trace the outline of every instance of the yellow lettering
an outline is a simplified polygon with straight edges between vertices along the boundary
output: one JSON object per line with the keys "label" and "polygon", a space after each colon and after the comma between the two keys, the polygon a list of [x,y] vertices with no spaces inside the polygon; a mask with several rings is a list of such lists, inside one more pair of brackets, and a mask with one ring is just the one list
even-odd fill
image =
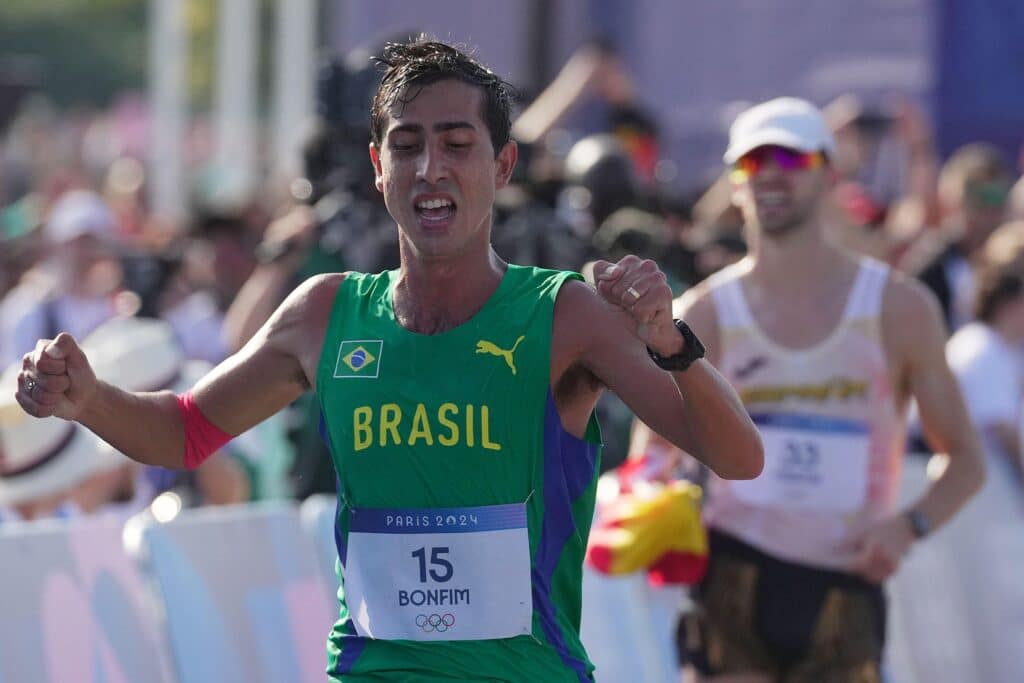
{"label": "yellow lettering", "polygon": [[458,407],[452,403],[443,403],[438,410],[438,420],[440,424],[449,430],[449,436],[439,435],[438,440],[440,444],[448,447],[455,446],[459,440],[459,429],[457,423],[449,418],[448,414],[458,414]]}
{"label": "yellow lettering", "polygon": [[379,446],[384,447],[388,445],[387,435],[390,434],[396,446],[401,443],[401,438],[398,429],[402,418],[402,414],[400,406],[396,404],[390,403],[381,406],[380,413],[380,441]]}
{"label": "yellow lettering", "polygon": [[466,418],[465,422],[466,426],[466,445],[472,448],[475,444],[474,419],[474,406],[470,404],[466,404]]}
{"label": "yellow lettering", "polygon": [[490,441],[489,407],[484,404],[481,408],[481,443],[484,449],[501,451],[501,445]]}
{"label": "yellow lettering", "polygon": [[416,409],[413,419],[408,441],[408,446],[413,446],[417,440],[422,439],[426,441],[427,445],[433,445],[433,437],[430,428],[430,424],[427,415],[426,407],[422,403],[418,403]]}
{"label": "yellow lettering", "polygon": [[356,408],[353,412],[354,450],[359,451],[363,450],[372,445],[372,427],[371,427],[373,412],[371,407],[367,406],[361,406]]}
{"label": "yellow lettering", "polygon": [[839,399],[846,400],[852,397],[864,397],[867,392],[867,384],[844,378],[834,380],[836,387],[836,392]]}

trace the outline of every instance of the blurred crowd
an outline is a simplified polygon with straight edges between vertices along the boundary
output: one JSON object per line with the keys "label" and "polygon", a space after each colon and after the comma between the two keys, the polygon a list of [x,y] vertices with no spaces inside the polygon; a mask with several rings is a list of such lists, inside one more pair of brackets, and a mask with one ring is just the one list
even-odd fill
{"label": "blurred crowd", "polygon": [[[139,390],[174,389],[243,346],[295,284],[314,273],[345,270],[374,272],[398,266],[397,233],[375,188],[367,152],[369,103],[377,72],[366,58],[326,63],[318,72],[317,119],[306,136],[301,177],[271,179],[248,198],[220,194],[216,172],[201,164],[209,141],[206,126],[196,123],[187,143],[193,170],[188,220],[174,224],[146,207],[145,106],[130,98],[103,112],[58,112],[38,97],[27,98],[0,137],[0,364],[6,369],[0,401],[0,521],[145,508],[162,493],[173,493],[181,505],[229,503],[270,498],[299,498],[334,489],[335,475],[318,431],[319,409],[310,396],[235,441],[193,473],[173,473],[88,454],[101,448],[83,429],[58,420],[26,421],[13,402],[13,377],[36,341],[66,329],[109,362],[97,364],[99,376]],[[831,238],[919,277],[939,297],[950,331],[949,356],[987,446],[1019,489],[1022,474],[1019,429],[1022,391],[1018,372],[1024,335],[1024,159],[1012,159],[980,140],[940,160],[928,118],[916,102],[898,99],[870,106],[849,94],[825,106],[837,143]],[[666,271],[677,294],[746,254],[746,237],[739,213],[731,203],[729,173],[715,168],[703,186],[679,187],[676,164],[666,158],[658,112],[643,105],[624,63],[609,46],[591,42],[575,52],[544,91],[522,98],[513,131],[521,149],[515,180],[498,198],[493,239],[497,252],[509,262],[578,270],[596,258],[615,260],[628,252],[653,259]],[[612,396],[600,403],[605,430],[604,468],[614,467],[630,454],[630,414]]]}

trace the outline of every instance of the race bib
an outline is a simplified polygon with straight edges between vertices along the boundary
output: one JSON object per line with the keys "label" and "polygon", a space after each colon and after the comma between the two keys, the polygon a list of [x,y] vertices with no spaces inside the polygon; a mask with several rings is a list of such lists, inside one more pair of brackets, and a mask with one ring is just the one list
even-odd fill
{"label": "race bib", "polygon": [[730,482],[732,489],[740,500],[753,505],[844,513],[859,509],[864,505],[867,495],[869,455],[869,430],[865,424],[848,420],[816,416],[772,414],[752,416],[759,429],[764,447],[765,463],[762,474],[755,479]]}
{"label": "race bib", "polygon": [[358,635],[377,639],[431,641],[500,639],[529,634],[532,630],[532,602],[529,541],[525,503],[481,507],[433,509],[387,509],[355,508],[351,510],[346,563],[343,574],[345,597]]}

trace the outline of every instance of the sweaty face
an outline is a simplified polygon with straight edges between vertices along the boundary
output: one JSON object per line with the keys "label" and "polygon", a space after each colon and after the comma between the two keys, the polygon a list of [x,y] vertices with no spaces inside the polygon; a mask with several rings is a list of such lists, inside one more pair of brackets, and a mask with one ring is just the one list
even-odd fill
{"label": "sweaty face", "polygon": [[495,156],[488,129],[481,116],[483,92],[477,87],[455,80],[444,80],[423,87],[413,86],[413,99],[405,104],[399,103],[391,108],[379,150],[371,144],[371,157],[375,168],[377,189],[383,193],[386,206],[399,227],[403,251],[425,260],[453,258],[477,247],[485,248],[489,241],[492,207],[496,190],[507,183],[516,159],[515,144],[509,143]]}
{"label": "sweaty face", "polygon": [[747,168],[746,172],[735,170],[731,176],[734,190],[734,203],[741,209],[746,223],[768,237],[780,237],[807,223],[816,213],[828,187],[828,172],[818,154],[806,155],[796,151],[775,147],[762,147],[751,151],[737,165],[740,169]]}

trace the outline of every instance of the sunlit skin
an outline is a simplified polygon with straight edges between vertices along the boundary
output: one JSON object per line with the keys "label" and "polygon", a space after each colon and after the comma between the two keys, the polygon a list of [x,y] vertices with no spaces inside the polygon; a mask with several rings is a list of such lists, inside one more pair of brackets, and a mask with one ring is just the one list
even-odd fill
{"label": "sunlit skin", "polygon": [[825,188],[835,183],[835,171],[826,164],[813,169],[782,169],[769,154],[761,169],[751,177],[736,173],[732,174],[733,202],[742,212],[746,225],[769,239],[779,239],[812,222],[819,214],[826,196]]}
{"label": "sunlit skin", "polygon": [[[516,143],[509,142],[496,155],[482,112],[482,94],[479,88],[454,80],[444,80],[423,87],[412,101],[392,107],[379,150],[371,143],[370,152],[375,171],[377,189],[383,193],[386,206],[398,225],[403,265],[408,266],[414,261],[425,264],[456,261],[467,255],[488,251],[495,191],[507,184],[517,157]],[[427,210],[417,205],[430,200],[448,200],[453,207]]]}

